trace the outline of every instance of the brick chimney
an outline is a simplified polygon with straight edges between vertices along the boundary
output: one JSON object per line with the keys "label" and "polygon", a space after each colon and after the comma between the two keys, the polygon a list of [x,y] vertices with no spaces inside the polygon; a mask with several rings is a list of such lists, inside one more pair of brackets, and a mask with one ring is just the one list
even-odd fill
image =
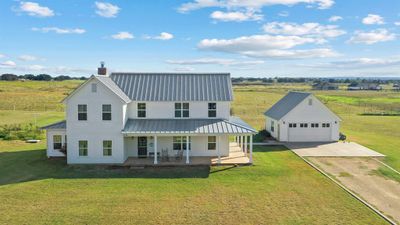
{"label": "brick chimney", "polygon": [[101,75],[106,76],[107,74],[107,68],[103,66],[106,64],[102,61],[100,64],[102,65],[98,68],[98,75]]}

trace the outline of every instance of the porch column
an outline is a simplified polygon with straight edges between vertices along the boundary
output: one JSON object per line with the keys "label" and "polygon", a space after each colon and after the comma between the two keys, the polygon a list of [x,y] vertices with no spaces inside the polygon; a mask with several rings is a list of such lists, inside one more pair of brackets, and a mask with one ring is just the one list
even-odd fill
{"label": "porch column", "polygon": [[253,161],[252,155],[253,153],[253,135],[251,135],[250,138],[250,151],[249,155],[250,153],[249,160],[252,165]]}
{"label": "porch column", "polygon": [[247,154],[247,149],[248,147],[247,142],[248,136],[244,136],[245,139],[244,144],[244,152],[246,156]]}
{"label": "porch column", "polygon": [[154,164],[158,164],[157,153],[157,136],[154,136]]}
{"label": "porch column", "polygon": [[244,153],[244,136],[241,136],[241,149]]}
{"label": "porch column", "polygon": [[239,143],[238,143],[241,150],[242,152],[242,138],[243,137],[239,136]]}
{"label": "porch column", "polygon": [[217,148],[218,160],[218,164],[222,163],[221,162],[220,146],[220,136],[216,136]]}
{"label": "porch column", "polygon": [[186,164],[189,164],[189,136],[186,136]]}

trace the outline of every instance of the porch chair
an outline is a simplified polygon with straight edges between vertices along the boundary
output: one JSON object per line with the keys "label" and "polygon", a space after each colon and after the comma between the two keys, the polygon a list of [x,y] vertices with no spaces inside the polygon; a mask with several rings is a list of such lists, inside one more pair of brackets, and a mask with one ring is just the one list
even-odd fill
{"label": "porch chair", "polygon": [[183,158],[183,150],[178,150],[176,154],[176,158],[175,156],[176,160],[182,160]]}
{"label": "porch chair", "polygon": [[169,161],[168,148],[164,149],[162,149],[161,154],[161,160],[164,161]]}

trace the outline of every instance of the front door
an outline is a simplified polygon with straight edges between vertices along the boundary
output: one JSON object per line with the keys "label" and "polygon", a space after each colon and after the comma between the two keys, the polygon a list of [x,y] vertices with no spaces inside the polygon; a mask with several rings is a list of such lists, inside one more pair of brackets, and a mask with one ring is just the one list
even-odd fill
{"label": "front door", "polygon": [[147,157],[147,137],[138,137],[138,157],[143,158]]}

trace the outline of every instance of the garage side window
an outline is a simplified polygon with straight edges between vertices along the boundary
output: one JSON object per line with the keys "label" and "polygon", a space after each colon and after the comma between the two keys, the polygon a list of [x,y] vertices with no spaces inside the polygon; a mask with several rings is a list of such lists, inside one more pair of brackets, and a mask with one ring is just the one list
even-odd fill
{"label": "garage side window", "polygon": [[311,123],[311,127],[314,128],[318,128],[319,126],[319,124],[317,123]]}
{"label": "garage side window", "polygon": [[274,132],[274,121],[271,121],[271,129],[270,127],[271,132]]}
{"label": "garage side window", "polygon": [[297,124],[295,123],[289,123],[289,128],[296,128],[297,126]]}

